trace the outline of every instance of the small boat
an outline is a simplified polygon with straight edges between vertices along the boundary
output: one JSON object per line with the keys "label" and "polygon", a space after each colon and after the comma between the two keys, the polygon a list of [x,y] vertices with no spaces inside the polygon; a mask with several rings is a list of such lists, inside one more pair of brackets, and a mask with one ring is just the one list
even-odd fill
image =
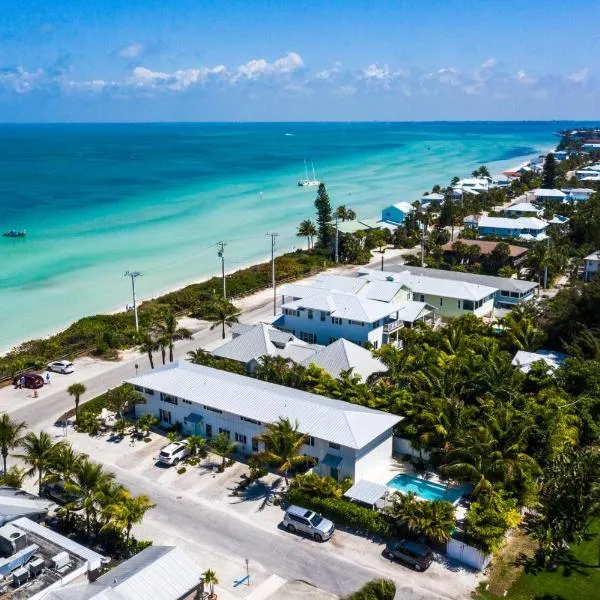
{"label": "small boat", "polygon": [[320,182],[316,178],[314,166],[314,163],[311,163],[312,165],[313,178],[309,180],[307,167],[306,160],[304,160],[305,172],[305,178],[298,181],[298,186],[305,187],[315,187],[320,185]]}
{"label": "small boat", "polygon": [[14,230],[15,229],[2,233],[4,237],[17,238],[22,238],[26,236],[26,230],[20,230],[22,231]]}

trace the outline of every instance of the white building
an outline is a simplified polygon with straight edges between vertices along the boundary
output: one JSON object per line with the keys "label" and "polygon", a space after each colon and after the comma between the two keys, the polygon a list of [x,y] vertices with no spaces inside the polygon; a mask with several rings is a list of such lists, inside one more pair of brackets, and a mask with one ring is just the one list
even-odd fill
{"label": "white building", "polygon": [[599,250],[585,257],[584,262],[584,281],[589,281],[596,276],[600,269],[600,250]]}
{"label": "white building", "polygon": [[591,188],[562,188],[561,192],[562,191],[566,194],[565,201],[587,201],[594,192],[595,190]]}
{"label": "white building", "polygon": [[536,206],[530,203],[522,202],[510,206],[504,209],[505,215],[509,217],[536,216],[540,216],[544,211],[540,209]]}
{"label": "white building", "polygon": [[528,373],[534,363],[541,361],[553,371],[562,365],[568,357],[566,354],[549,350],[540,350],[536,352],[518,351],[515,355],[511,364],[524,373]]}
{"label": "white building", "polygon": [[411,291],[400,283],[392,281],[370,281],[353,277],[325,275],[319,275],[311,285],[291,284],[281,288],[281,314],[274,319],[273,325],[310,343],[328,345],[342,338],[363,346],[368,342],[377,348],[386,343],[396,343],[399,330],[420,321],[432,324],[434,319],[434,308],[424,302],[413,301]]}
{"label": "white building", "polygon": [[384,364],[372,356],[371,352],[360,346],[342,338],[328,346],[309,344],[297,338],[290,333],[282,331],[270,325],[260,323],[255,325],[235,324],[232,329],[233,338],[210,352],[214,356],[239,362],[244,365],[249,373],[254,372],[262,356],[280,356],[307,367],[313,364],[323,369],[333,377],[338,379],[343,371],[351,370],[365,380],[373,373],[386,370]]}
{"label": "white building", "polygon": [[536,217],[521,217],[514,219],[506,217],[492,217],[484,215],[472,222],[468,217],[464,219],[465,225],[471,226],[476,225],[479,235],[484,236],[491,236],[540,241],[546,239],[547,236],[545,232],[548,226],[547,222]]}
{"label": "white building", "polygon": [[560,190],[556,189],[541,188],[537,188],[527,193],[528,197],[533,199],[534,202],[541,202],[551,200],[564,200],[566,194]]}
{"label": "white building", "polygon": [[340,479],[347,477],[357,480],[371,477],[380,470],[387,469],[392,452],[392,433],[401,417],[353,404],[211,368],[178,361],[143,375],[127,380],[144,396],[145,404],[136,404],[136,415],[151,414],[157,417],[163,426],[181,423],[185,434],[198,434],[209,439],[223,432],[237,445],[237,451],[247,455],[264,449],[257,437],[265,430],[266,424],[277,422],[281,417],[297,423],[300,430],[308,437],[303,452],[317,460],[314,472]]}
{"label": "white building", "polygon": [[460,180],[453,186],[454,190],[459,189],[466,192],[487,192],[489,189],[490,181],[486,178],[465,178]]}

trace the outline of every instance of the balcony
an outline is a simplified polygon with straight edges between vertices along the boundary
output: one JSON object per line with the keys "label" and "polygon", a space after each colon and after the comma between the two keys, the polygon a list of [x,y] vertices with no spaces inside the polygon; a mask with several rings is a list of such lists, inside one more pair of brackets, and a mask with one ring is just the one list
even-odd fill
{"label": "balcony", "polygon": [[400,320],[396,320],[391,322],[390,322],[383,325],[383,332],[388,334],[396,331],[404,327],[404,321]]}

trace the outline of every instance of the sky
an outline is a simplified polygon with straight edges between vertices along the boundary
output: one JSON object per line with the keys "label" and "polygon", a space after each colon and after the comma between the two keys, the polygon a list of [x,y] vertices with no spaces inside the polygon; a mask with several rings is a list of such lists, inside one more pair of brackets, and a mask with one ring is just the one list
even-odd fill
{"label": "sky", "polygon": [[184,0],[0,0],[0,121],[17,122],[78,121],[165,121],[500,120],[595,119],[600,118],[600,3],[596,0],[398,0],[394,1]]}

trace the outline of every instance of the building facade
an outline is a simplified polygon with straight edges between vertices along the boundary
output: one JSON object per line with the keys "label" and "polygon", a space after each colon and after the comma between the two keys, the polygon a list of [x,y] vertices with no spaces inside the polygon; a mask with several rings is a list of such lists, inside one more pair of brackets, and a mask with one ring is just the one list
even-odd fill
{"label": "building facade", "polygon": [[584,262],[584,281],[589,281],[597,276],[597,275],[600,270],[600,250],[585,257]]}
{"label": "building facade", "polygon": [[383,209],[382,212],[381,220],[388,223],[397,224],[402,224],[406,216],[414,211],[414,207],[408,202],[399,202]]}

